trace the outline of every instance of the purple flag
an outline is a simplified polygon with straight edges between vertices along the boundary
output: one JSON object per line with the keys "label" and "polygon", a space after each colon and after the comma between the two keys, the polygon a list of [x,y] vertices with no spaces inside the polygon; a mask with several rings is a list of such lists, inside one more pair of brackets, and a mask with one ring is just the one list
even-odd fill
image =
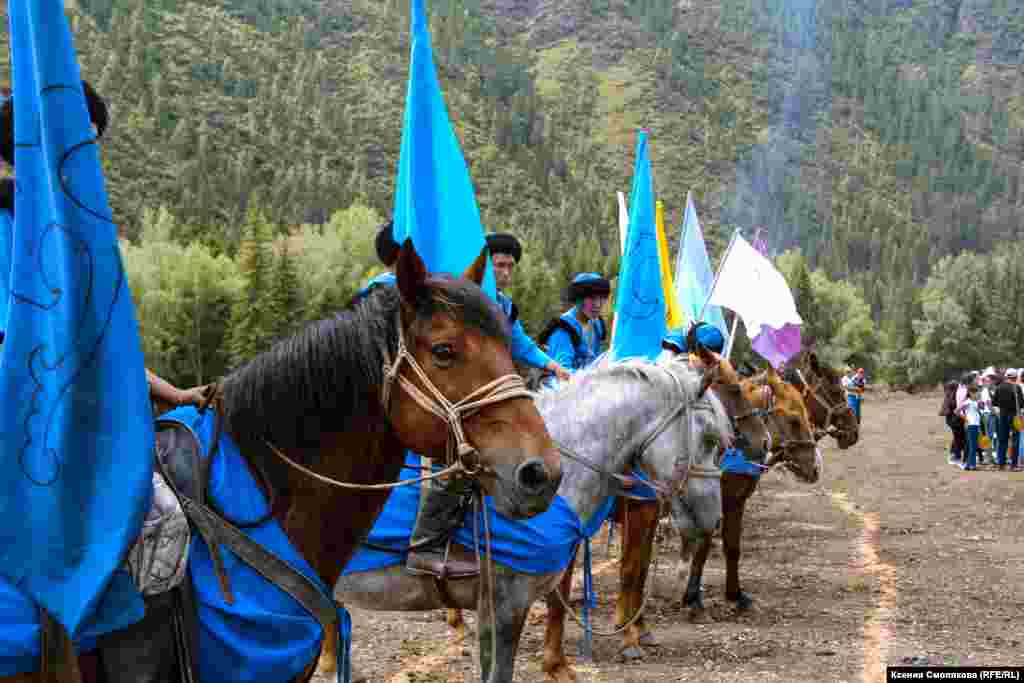
{"label": "purple flag", "polygon": [[[767,360],[774,368],[779,368],[792,357],[800,352],[802,344],[800,326],[788,322],[780,329],[764,326],[761,332],[752,341],[752,349]],[[759,253],[767,258],[767,245],[762,236],[762,230],[758,229],[752,241],[752,245]]]}

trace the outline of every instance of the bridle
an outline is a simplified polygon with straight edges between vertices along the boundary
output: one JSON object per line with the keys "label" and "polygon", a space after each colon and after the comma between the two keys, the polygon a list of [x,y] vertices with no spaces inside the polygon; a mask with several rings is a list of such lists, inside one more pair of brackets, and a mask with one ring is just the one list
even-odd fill
{"label": "bridle", "polygon": [[[479,474],[484,468],[478,457],[478,449],[469,442],[465,434],[463,422],[487,406],[519,398],[533,399],[533,395],[527,388],[522,378],[516,374],[507,374],[477,389],[454,403],[448,400],[433,383],[408,349],[405,341],[400,314],[396,314],[397,338],[397,350],[393,363],[385,347],[384,352],[384,377],[381,393],[381,402],[386,414],[390,413],[391,392],[395,382],[422,408],[444,421],[449,429],[446,450],[447,465],[459,463],[468,474]],[[400,373],[403,362],[407,364],[423,385],[425,392]]]}
{"label": "bridle", "polygon": [[[695,450],[691,450],[686,461],[677,461],[672,477],[668,485],[652,480],[641,480],[637,477],[615,473],[602,466],[595,465],[562,444],[556,444],[562,455],[581,464],[604,477],[619,482],[623,488],[628,489],[641,484],[655,490],[659,497],[665,499],[684,489],[690,478],[721,478],[721,471],[717,464],[712,466],[694,462]],[[692,417],[695,410],[702,409],[713,412],[713,405],[710,400],[704,397],[705,390],[692,400],[688,399],[680,379],[668,369],[660,366],[653,366],[667,373],[678,391],[679,400],[674,402],[672,410],[665,414],[645,436],[634,450],[631,462],[636,462],[642,459],[648,449],[680,416],[687,415],[687,437],[692,429]],[[644,501],[648,499],[631,496],[627,493],[619,492],[620,497]]]}
{"label": "bridle", "polygon": [[[808,447],[817,448],[817,442],[812,439],[791,439],[786,437],[783,432],[781,442],[769,450],[775,453],[779,453],[784,456],[789,454],[793,450],[802,447]],[[769,384],[763,384],[761,394],[764,405],[762,409],[766,417],[770,417],[783,411],[776,405],[774,392]]]}
{"label": "bridle", "polygon": [[808,382],[803,372],[798,368],[794,368],[797,375],[801,381],[802,385],[799,389],[805,402],[810,398],[815,400],[826,412],[823,429],[815,425],[815,438],[819,440],[826,435],[840,436],[848,434],[850,430],[843,429],[833,424],[835,416],[845,412],[854,417],[853,411],[845,401],[835,404],[831,404],[822,397],[819,390],[826,382],[817,378],[815,383]]}
{"label": "bridle", "polygon": [[[533,399],[533,394],[528,391],[521,377],[515,374],[504,375],[477,389],[454,403],[448,400],[430,379],[409,351],[406,343],[400,312],[396,312],[397,346],[393,362],[385,344],[383,351],[383,383],[381,389],[381,404],[387,416],[390,412],[390,403],[394,387],[402,388],[420,407],[441,419],[447,425],[446,467],[423,477],[382,484],[356,484],[340,481],[313,471],[294,461],[267,440],[266,444],[275,455],[294,468],[323,483],[350,490],[386,490],[459,473],[469,476],[479,476],[490,469],[480,461],[478,449],[467,439],[463,423],[484,407],[519,398]],[[401,373],[403,363],[407,364],[423,385],[423,390]]]}

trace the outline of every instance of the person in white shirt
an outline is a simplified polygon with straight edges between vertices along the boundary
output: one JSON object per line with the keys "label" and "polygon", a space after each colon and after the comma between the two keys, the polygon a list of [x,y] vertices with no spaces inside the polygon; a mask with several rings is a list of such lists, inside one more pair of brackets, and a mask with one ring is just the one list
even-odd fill
{"label": "person in white shirt", "polygon": [[985,370],[980,379],[980,388],[978,402],[982,420],[982,433],[988,436],[990,447],[986,449],[979,449],[979,463],[987,457],[993,465],[995,461],[995,449],[998,421],[997,409],[993,407],[991,386],[994,375],[994,369],[990,368]]}
{"label": "person in white shirt", "polygon": [[977,397],[977,388],[973,385],[968,385],[965,398],[960,404],[957,412],[964,418],[966,429],[966,446],[967,456],[964,463],[960,465],[963,470],[976,470],[978,447],[981,425],[981,414]]}

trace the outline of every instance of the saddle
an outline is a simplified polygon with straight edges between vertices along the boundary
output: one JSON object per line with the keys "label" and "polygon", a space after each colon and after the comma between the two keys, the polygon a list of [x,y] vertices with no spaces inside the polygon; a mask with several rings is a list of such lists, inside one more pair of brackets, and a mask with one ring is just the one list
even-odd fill
{"label": "saddle", "polygon": [[326,635],[337,624],[338,616],[337,607],[331,598],[324,595],[313,582],[245,534],[208,505],[206,488],[211,460],[219,448],[220,414],[208,457],[202,458],[199,438],[186,425],[173,421],[157,420],[157,463],[181,504],[191,526],[204,540],[210,551],[224,600],[230,604],[235,600],[221,559],[220,546],[225,546],[241,560],[293,598],[318,620]]}

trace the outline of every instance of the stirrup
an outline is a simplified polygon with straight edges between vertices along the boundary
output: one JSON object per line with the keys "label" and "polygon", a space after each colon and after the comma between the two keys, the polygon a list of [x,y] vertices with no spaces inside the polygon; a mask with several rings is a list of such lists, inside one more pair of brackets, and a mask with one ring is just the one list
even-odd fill
{"label": "stirrup", "polygon": [[420,551],[410,551],[406,558],[405,569],[406,573],[415,576],[428,576],[439,580],[452,579],[471,578],[479,575],[479,564],[451,559],[451,538],[445,542],[443,552],[436,552],[433,548]]}

